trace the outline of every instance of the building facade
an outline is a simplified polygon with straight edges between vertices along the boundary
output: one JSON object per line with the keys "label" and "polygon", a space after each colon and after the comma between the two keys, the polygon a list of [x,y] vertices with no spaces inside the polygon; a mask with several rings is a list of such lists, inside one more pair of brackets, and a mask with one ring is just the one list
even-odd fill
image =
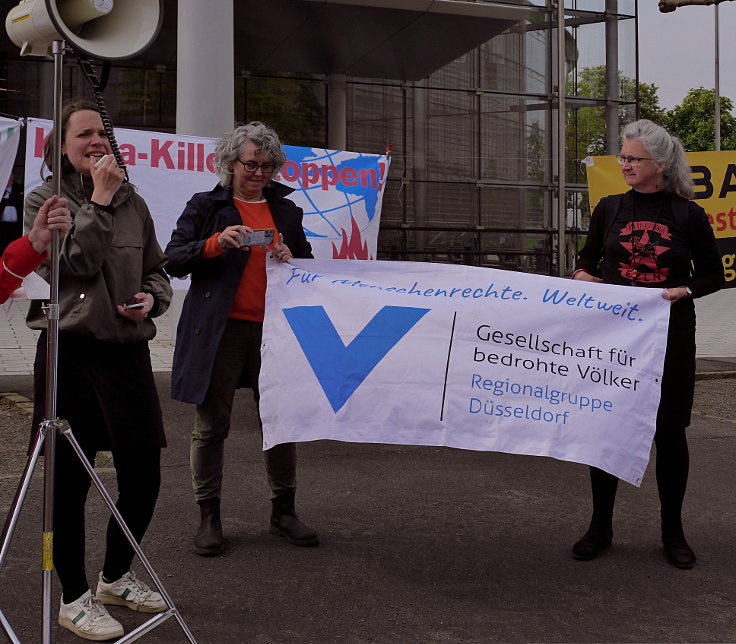
{"label": "building facade", "polygon": [[[502,31],[417,80],[264,68],[258,53],[240,45],[237,31],[232,79],[215,69],[211,78],[202,79],[201,96],[206,106],[209,84],[233,82],[235,121],[258,120],[272,124],[287,144],[330,148],[335,120],[333,97],[339,93],[344,103],[345,149],[375,153],[391,149],[392,162],[383,204],[377,259],[415,260],[458,263],[552,274],[567,273],[587,225],[588,203],[582,159],[588,155],[616,152],[620,125],[635,118],[637,98],[636,0],[565,0],[564,62],[565,96],[565,134],[564,191],[560,193],[559,140],[558,6],[551,0],[526,0],[497,2],[455,3],[485,5],[503,15],[504,8],[523,6],[527,10],[522,20],[509,20]],[[166,0],[164,25],[155,48],[144,58],[113,62],[105,97],[115,126],[170,132],[176,131],[177,69],[175,18],[185,0]],[[53,64],[37,57],[22,57],[5,33],[0,43],[0,111],[6,115],[51,117]],[[91,96],[91,90],[72,53],[65,58],[64,97]],[[244,24],[243,3],[233,4],[235,25]],[[312,0],[292,0],[292,5],[309,5]],[[436,39],[422,45],[427,48],[440,47]],[[361,39],[360,28],[345,38]],[[566,234],[560,235],[562,216]]]}

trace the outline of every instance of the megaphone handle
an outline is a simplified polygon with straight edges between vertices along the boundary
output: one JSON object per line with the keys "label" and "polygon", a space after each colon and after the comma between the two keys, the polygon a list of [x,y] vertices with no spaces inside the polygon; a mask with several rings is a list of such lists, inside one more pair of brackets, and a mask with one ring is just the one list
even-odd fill
{"label": "megaphone handle", "polygon": [[102,91],[107,84],[110,68],[109,61],[103,67],[103,83],[98,79],[92,61],[84,57],[80,57],[79,63],[93,90],[94,95],[105,131],[113,154],[116,160],[118,167],[124,171],[126,180],[129,180],[127,169],[123,160],[115,138],[113,127],[107,111]]}
{"label": "megaphone handle", "polygon": [[111,61],[107,60],[108,61],[103,61],[102,68],[102,73],[99,82],[98,89],[100,92],[104,92],[107,86],[109,79],[111,68]]}

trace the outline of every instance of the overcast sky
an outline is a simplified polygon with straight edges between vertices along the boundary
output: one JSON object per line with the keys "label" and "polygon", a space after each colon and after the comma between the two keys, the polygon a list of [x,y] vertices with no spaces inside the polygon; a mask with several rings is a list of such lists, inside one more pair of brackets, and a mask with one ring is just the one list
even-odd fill
{"label": "overcast sky", "polygon": [[[662,107],[669,109],[682,102],[689,89],[700,87],[713,90],[715,84],[714,49],[715,26],[714,21],[714,6],[684,6],[671,13],[659,13],[657,0],[638,0],[639,29],[639,70],[641,82],[653,83],[659,87],[658,96]],[[720,94],[736,103],[736,73],[732,45],[736,29],[736,1],[729,0],[719,3],[720,63]]]}

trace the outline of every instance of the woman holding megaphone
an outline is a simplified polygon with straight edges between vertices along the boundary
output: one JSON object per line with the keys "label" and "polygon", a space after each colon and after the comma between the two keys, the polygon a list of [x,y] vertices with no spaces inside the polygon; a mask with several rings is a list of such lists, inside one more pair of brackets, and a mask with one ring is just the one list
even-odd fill
{"label": "woman holding megaphone", "polygon": [[[151,319],[163,313],[170,303],[171,289],[164,268],[166,258],[156,240],[153,222],[147,207],[114,159],[97,106],[90,101],[78,100],[66,104],[61,115],[62,168],[53,168],[51,134],[45,142],[45,165],[53,172],[61,172],[61,196],[67,200],[74,225],[60,244],[59,263],[58,417],[67,421],[88,460],[93,464],[97,450],[112,450],[119,494],[117,507],[136,540],[141,541],[152,517],[160,484],[160,449],[166,445],[161,410],[152,371],[148,343],[157,331]],[[101,640],[123,636],[123,626],[109,614],[103,604],[116,604],[144,612],[161,612],[167,607],[160,594],[153,591],[130,571],[134,551],[113,517],[107,527],[105,560],[93,595],[85,574],[85,503],[91,480],[68,440],[56,441],[53,560],[63,589],[58,623],[84,639]],[[39,301],[32,302],[26,322],[31,328],[41,330],[34,367],[34,432],[44,418],[47,322]],[[42,204],[51,194],[51,177],[28,195],[25,205],[26,229],[31,228]],[[48,280],[50,267],[47,261],[37,271]]]}

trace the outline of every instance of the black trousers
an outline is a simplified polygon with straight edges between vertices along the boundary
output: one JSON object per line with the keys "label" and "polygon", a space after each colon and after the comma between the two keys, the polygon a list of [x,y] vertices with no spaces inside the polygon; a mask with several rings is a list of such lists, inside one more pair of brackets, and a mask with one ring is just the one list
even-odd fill
{"label": "black trousers", "polygon": [[[681,512],[687,485],[689,469],[689,452],[686,435],[686,428],[658,427],[654,439],[656,450],[656,476],[661,508],[662,534],[667,536],[682,533]],[[591,467],[590,473],[593,502],[593,512],[592,523],[599,525],[610,525],[612,518],[618,483],[618,478],[597,468]]]}
{"label": "black trousers", "polygon": [[[57,417],[68,421],[73,433],[89,461],[93,464],[97,450],[112,449],[119,496],[116,505],[136,540],[141,541],[152,518],[160,486],[160,449],[166,444],[160,407],[151,368],[147,342],[113,343],[59,333]],[[57,438],[55,484],[53,560],[62,585],[64,603],[75,600],[89,589],[85,571],[85,504],[91,480],[65,436]],[[134,551],[112,517],[107,527],[105,559],[102,574],[110,581],[118,579],[130,569]],[[46,356],[46,332],[39,339],[34,370],[34,437],[39,423],[44,416]]]}
{"label": "black trousers", "polygon": [[[695,314],[692,300],[685,300],[674,304],[671,308],[661,390],[654,439],[656,450],[656,476],[661,507],[662,534],[672,535],[682,531],[681,511],[686,491],[689,471],[689,452],[686,433],[686,429],[690,422],[694,397],[696,348],[695,341]],[[593,524],[606,525],[611,523],[618,482],[617,478],[597,468],[590,467],[590,473],[593,501]]]}
{"label": "black trousers", "polygon": [[[91,484],[91,479],[66,438],[61,436],[57,438],[55,484],[53,561],[62,586],[64,603],[70,603],[90,589],[85,572],[85,503]],[[116,505],[137,542],[141,541],[152,518],[160,486],[160,448],[147,448],[138,450],[120,449],[112,451],[116,471],[119,496]],[[102,573],[107,580],[116,580],[129,571],[135,552],[112,516],[107,526],[105,558]],[[83,447],[86,457],[94,464],[95,450]]]}

